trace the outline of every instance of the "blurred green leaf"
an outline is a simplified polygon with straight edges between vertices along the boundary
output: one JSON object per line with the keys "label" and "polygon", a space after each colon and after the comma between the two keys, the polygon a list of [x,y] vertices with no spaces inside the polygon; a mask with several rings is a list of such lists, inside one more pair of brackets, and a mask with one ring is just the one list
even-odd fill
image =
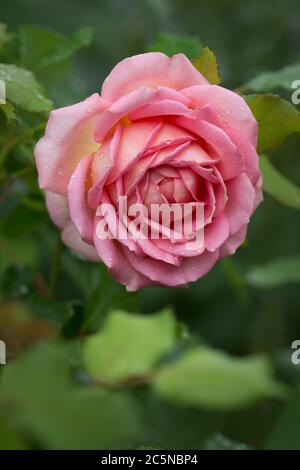
{"label": "blurred green leaf", "polygon": [[16,118],[14,110],[14,108],[10,103],[6,102],[7,103],[0,103],[0,108],[4,113],[6,117],[8,123],[12,120]]}
{"label": "blurred green leaf", "polygon": [[245,84],[245,89],[255,92],[269,92],[275,89],[279,88],[283,88],[289,91],[292,91],[292,84],[295,80],[299,80],[300,74],[300,64],[294,64],[275,71],[271,71],[262,73]]}
{"label": "blurred green leaf", "polygon": [[292,208],[300,210],[300,189],[291,182],[285,177],[279,173],[279,171],[275,168],[267,157],[262,155],[260,158],[260,168],[262,172],[263,176],[263,187],[264,191],[271,195],[275,199],[282,204]]}
{"label": "blurred green leaf", "polygon": [[225,410],[238,409],[249,405],[260,399],[268,397],[282,397],[285,388],[273,380],[271,376],[270,364],[264,356],[256,356],[241,358],[234,357],[206,347],[199,347],[188,352],[176,362],[163,367],[154,379],[154,390],[162,396],[180,405],[191,406],[217,410]]}
{"label": "blurred green leaf", "polygon": [[267,94],[265,95],[245,95],[244,98],[258,122],[259,127],[258,146],[258,153],[264,153],[274,149],[282,144],[285,139],[291,134],[296,132],[300,132],[300,115],[296,108],[292,104],[276,95]]}
{"label": "blurred green leaf", "polygon": [[206,46],[202,51],[199,57],[193,61],[193,64],[200,73],[212,84],[218,85],[221,81],[220,72],[219,74],[219,69],[216,57],[212,51]]}
{"label": "blurred green leaf", "polygon": [[70,64],[70,61],[78,50],[89,45],[92,39],[93,33],[93,28],[85,27],[81,28],[72,35],[68,37],[51,30],[38,26],[24,26],[20,28],[20,45],[22,65],[27,68],[33,71],[40,79],[48,81],[49,77],[53,80],[57,81],[65,74]]}
{"label": "blurred green leaf", "polygon": [[166,310],[156,314],[144,316],[135,314],[131,314],[121,311],[114,311],[110,313],[101,331],[97,334],[88,338],[85,342],[84,347],[84,357],[87,369],[93,378],[102,380],[113,381],[121,381],[131,376],[142,376],[150,372],[153,368],[158,360],[174,346],[176,339],[176,322],[171,312]]}
{"label": "blurred green leaf", "polygon": [[7,365],[1,378],[0,397],[0,410],[16,429],[33,436],[36,442],[48,449],[89,449],[122,448],[144,440],[139,423],[139,412],[132,400],[131,396],[126,393],[107,393],[98,389],[90,389],[73,385],[70,379],[70,359],[71,347],[58,343],[51,343],[42,345],[30,351],[17,361]]}
{"label": "blurred green leaf", "polygon": [[298,284],[300,281],[300,257],[294,256],[296,257],[290,257],[275,259],[263,265],[253,267],[247,272],[246,277],[247,282],[251,285],[262,288],[275,287],[279,286],[279,285],[293,282]]}
{"label": "blurred green leaf", "polygon": [[160,34],[157,38],[152,44],[148,46],[147,51],[160,52],[164,53],[169,56],[172,56],[176,54],[181,53],[185,54],[190,60],[196,59],[202,51],[202,44],[200,40],[196,37],[185,36],[181,35],[169,34]]}
{"label": "blurred green leaf", "polygon": [[51,101],[44,96],[44,92],[42,88],[36,80],[32,72],[12,64],[0,64],[0,80],[5,81],[6,87],[7,99],[23,109],[23,110],[31,112],[47,112],[51,110],[52,106]]}

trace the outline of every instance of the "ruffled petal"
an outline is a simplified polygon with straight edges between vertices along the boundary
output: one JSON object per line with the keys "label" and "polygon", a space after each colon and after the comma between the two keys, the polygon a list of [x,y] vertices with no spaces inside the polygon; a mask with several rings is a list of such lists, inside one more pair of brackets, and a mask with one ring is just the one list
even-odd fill
{"label": "ruffled petal", "polygon": [[244,170],[244,162],[241,154],[237,148],[230,139],[224,130],[206,121],[205,121],[180,116],[172,119],[177,125],[195,133],[215,149],[220,160],[219,165],[220,171],[224,180],[233,178]]}
{"label": "ruffled petal", "polygon": [[69,180],[74,170],[80,159],[92,153],[98,148],[98,144],[94,141],[93,137],[94,129],[97,118],[107,106],[106,102],[96,93],[85,100],[74,105],[58,109],[51,112],[44,136],[37,144],[35,150],[35,155],[39,176],[39,183],[41,188],[49,190],[66,196]]}
{"label": "ruffled petal", "polygon": [[108,268],[115,280],[124,285],[128,291],[135,291],[144,287],[151,285],[152,281],[134,269],[132,265],[128,261],[123,252],[128,248],[123,248],[118,241],[108,238],[102,239],[97,236],[96,226],[100,219],[99,217],[95,217],[94,244],[99,257]]}
{"label": "ruffled petal", "polygon": [[93,237],[93,214],[87,204],[86,197],[87,185],[89,177],[90,168],[93,157],[93,154],[82,159],[78,164],[70,180],[68,187],[68,197],[70,213],[71,218],[77,229],[82,239],[88,243],[92,243]]}
{"label": "ruffled petal", "polygon": [[150,88],[155,88],[159,86],[165,86],[179,90],[189,86],[206,84],[209,82],[201,75],[184,54],[178,54],[170,58],[164,54],[157,52],[152,52],[133,56],[125,59],[116,65],[104,82],[102,88],[102,97],[113,102],[120,97],[142,86],[146,86]]}
{"label": "ruffled petal", "polygon": [[238,94],[227,89],[216,85],[205,85],[200,87],[198,86],[188,88],[181,91],[184,95],[193,100],[194,106],[200,108],[209,104],[216,112],[220,120],[224,126],[240,131],[251,143],[255,148],[257,144],[258,125],[250,109],[242,97],[238,95]]}
{"label": "ruffled petal", "polygon": [[126,250],[126,256],[132,266],[143,275],[146,276],[154,282],[163,285],[172,287],[183,285],[196,280],[205,275],[213,266],[217,260],[219,255],[218,250],[211,252],[206,251],[201,255],[189,258],[184,258],[179,268],[147,257],[141,258]]}

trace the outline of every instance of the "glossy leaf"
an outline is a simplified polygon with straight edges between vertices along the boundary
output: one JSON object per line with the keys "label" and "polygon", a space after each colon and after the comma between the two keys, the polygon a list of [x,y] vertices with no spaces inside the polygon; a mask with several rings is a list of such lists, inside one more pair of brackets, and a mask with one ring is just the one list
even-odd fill
{"label": "glossy leaf", "polygon": [[45,97],[44,92],[32,73],[32,72],[12,64],[0,64],[0,80],[5,81],[6,87],[7,99],[23,109],[23,110],[31,112],[47,112],[51,110],[52,106],[51,101]]}
{"label": "glossy leaf", "polygon": [[202,51],[201,55],[193,61],[194,66],[198,69],[206,79],[212,84],[218,85],[221,81],[220,72],[219,74],[219,69],[216,57],[212,51],[206,46]]}
{"label": "glossy leaf", "polygon": [[259,127],[258,146],[258,153],[264,153],[274,149],[281,145],[288,136],[296,132],[300,132],[300,114],[292,104],[276,95],[266,94],[268,95],[248,95],[244,96],[246,101],[258,122]]}

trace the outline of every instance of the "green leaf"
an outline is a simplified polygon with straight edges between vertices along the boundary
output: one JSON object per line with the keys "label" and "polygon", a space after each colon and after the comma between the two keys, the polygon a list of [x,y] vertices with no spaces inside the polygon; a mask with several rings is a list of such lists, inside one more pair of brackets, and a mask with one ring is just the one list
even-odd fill
{"label": "green leaf", "polygon": [[18,431],[24,431],[36,441],[39,447],[50,449],[88,449],[123,448],[145,440],[140,424],[139,412],[131,396],[125,392],[119,393],[109,393],[99,389],[94,389],[76,385],[75,378],[71,381],[70,368],[73,348],[60,343],[44,344],[29,351],[16,361],[5,366],[1,376],[0,399],[0,412],[5,415],[6,421]]}
{"label": "green leaf", "polygon": [[155,391],[163,397],[179,405],[190,406],[219,410],[239,409],[255,402],[259,399],[270,397],[281,397],[285,388],[274,381],[271,376],[270,364],[264,356],[256,356],[241,358],[233,357],[206,347],[198,347],[188,352],[178,361],[163,367],[154,379],[153,383]]}
{"label": "green leaf", "polygon": [[0,103],[0,108],[4,113],[6,117],[8,123],[12,120],[16,118],[14,110],[14,108],[10,103],[6,102],[7,103]]}
{"label": "green leaf", "polygon": [[170,34],[160,34],[157,38],[147,49],[148,51],[159,52],[165,53],[166,55],[171,56],[176,54],[181,53],[185,54],[190,60],[192,60],[198,57],[202,50],[202,44],[197,37],[193,37],[180,35]]}
{"label": "green leaf", "polygon": [[293,64],[295,65],[288,66],[276,71],[271,71],[262,73],[248,82],[245,86],[246,89],[255,92],[269,92],[279,88],[283,88],[289,91],[293,90],[292,89],[292,84],[295,80],[299,80],[300,74],[300,64]]}
{"label": "green leaf", "polygon": [[260,156],[260,168],[262,172],[263,176],[263,185],[264,191],[271,195],[275,199],[282,204],[292,208],[300,210],[300,188],[299,188],[282,175],[279,172],[271,163],[269,159],[265,156]]}
{"label": "green leaf", "polygon": [[51,110],[52,106],[51,101],[44,96],[42,88],[36,80],[33,74],[29,71],[11,64],[0,64],[0,80],[5,81],[6,87],[7,99],[23,109],[23,110],[31,112],[47,112]]}
{"label": "green leaf", "polygon": [[88,338],[85,342],[84,347],[84,357],[87,369],[92,376],[101,380],[113,381],[121,381],[129,377],[134,377],[147,374],[151,371],[159,359],[172,348],[176,340],[176,322],[171,312],[167,310],[157,314],[144,316],[135,314],[131,314],[121,311],[113,311],[108,317],[102,330],[97,334]]}
{"label": "green leaf", "polygon": [[252,267],[245,276],[248,284],[261,288],[276,287],[288,283],[300,283],[300,257],[293,257],[279,258],[263,265]]}
{"label": "green leaf", "polygon": [[85,27],[80,29],[69,37],[63,35],[45,28],[37,26],[25,26],[20,29],[21,59],[24,66],[38,74],[46,68],[48,73],[50,67],[57,67],[72,58],[78,50],[89,45],[92,39],[93,33],[93,28]]}
{"label": "green leaf", "polygon": [[218,85],[221,81],[220,72],[219,74],[219,69],[216,57],[212,51],[206,46],[202,51],[199,57],[193,61],[193,64],[200,73],[212,84]]}
{"label": "green leaf", "polygon": [[282,144],[285,139],[291,134],[300,131],[300,115],[296,108],[292,104],[276,95],[267,94],[265,95],[246,95],[244,98],[249,106],[257,121],[259,126],[258,147],[258,153],[264,153],[274,149]]}

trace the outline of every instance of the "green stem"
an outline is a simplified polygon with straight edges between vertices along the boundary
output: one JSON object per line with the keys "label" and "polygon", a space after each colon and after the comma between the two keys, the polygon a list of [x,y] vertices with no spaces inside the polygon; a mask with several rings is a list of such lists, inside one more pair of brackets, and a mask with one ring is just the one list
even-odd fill
{"label": "green stem", "polygon": [[236,293],[241,305],[244,307],[248,307],[250,303],[250,299],[248,290],[243,278],[233,260],[228,257],[222,260],[221,263],[223,269],[226,275],[229,282],[232,286]]}

